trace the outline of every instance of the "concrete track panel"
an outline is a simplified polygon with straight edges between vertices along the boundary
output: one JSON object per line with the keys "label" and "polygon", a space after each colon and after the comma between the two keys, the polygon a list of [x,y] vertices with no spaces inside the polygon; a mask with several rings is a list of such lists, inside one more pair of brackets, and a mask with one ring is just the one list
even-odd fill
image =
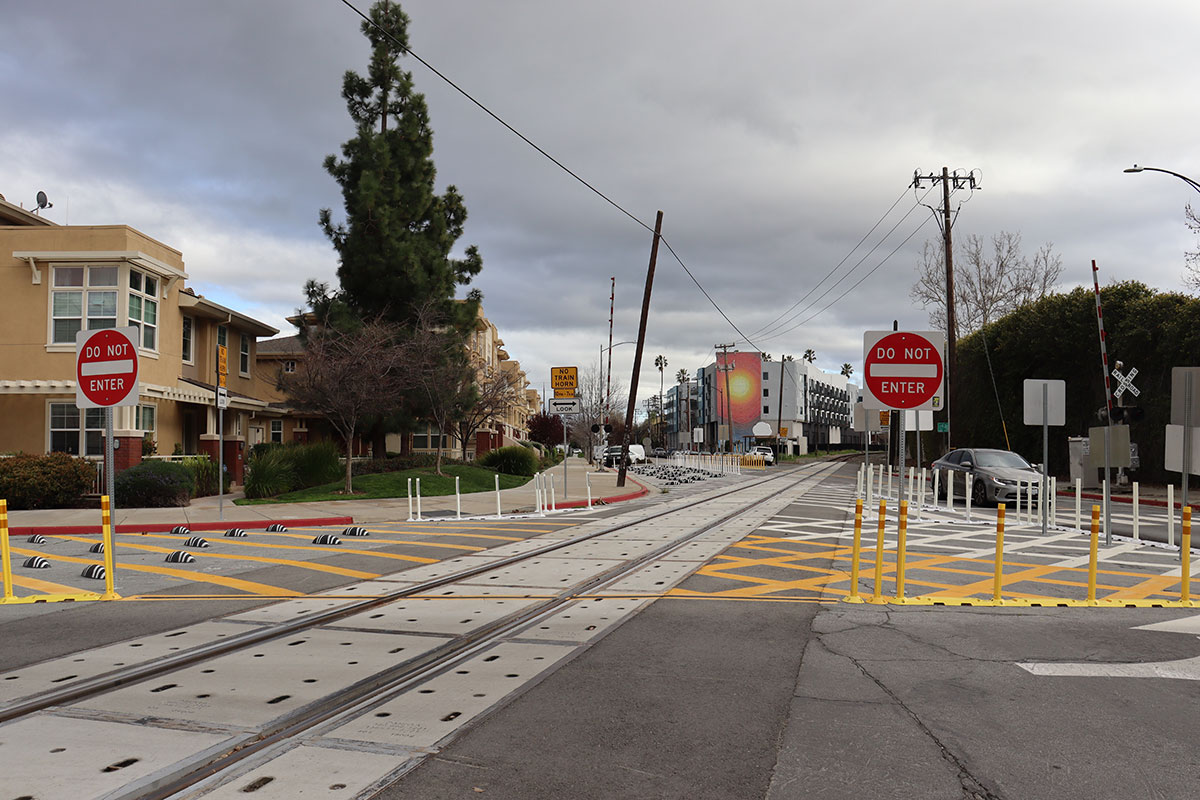
{"label": "concrete track panel", "polygon": [[497,620],[542,602],[541,600],[456,598],[416,598],[400,600],[383,608],[374,609],[339,620],[336,624],[337,628],[376,630],[409,633],[432,633],[452,635],[465,635]]}
{"label": "concrete track panel", "polygon": [[[292,622],[307,616],[349,606],[361,601],[361,598],[326,598],[311,597],[284,601],[224,618],[231,622],[262,624],[276,624]],[[380,586],[380,592],[388,590]],[[389,590],[395,591],[394,584]],[[364,593],[363,597],[371,596]]]}
{"label": "concrete track panel", "polygon": [[165,675],[82,702],[78,707],[140,719],[145,717],[180,720],[236,728],[256,728],[356,682],[430,650],[444,642],[444,638],[346,631],[314,630],[227,655],[190,668]]}
{"label": "concrete track panel", "polygon": [[403,756],[303,745],[292,749],[267,763],[253,768],[200,795],[207,800],[245,800],[249,795],[256,800],[292,800],[296,798],[317,797],[323,800],[353,800],[378,785],[383,777],[403,768],[410,760]]}
{"label": "concrete track panel", "polygon": [[484,586],[496,585],[553,589],[565,589],[619,564],[618,560],[577,559],[540,557],[499,569],[464,580],[463,584]]}
{"label": "concrete track panel", "polygon": [[574,647],[558,645],[505,642],[459,664],[452,670],[393,700],[376,707],[357,719],[326,732],[326,740],[363,742],[402,748],[432,748],[476,717],[500,702],[515,690],[525,686],[575,651]]}
{"label": "concrete track panel", "polygon": [[652,599],[614,598],[597,597],[576,600],[552,616],[541,620],[513,634],[514,639],[585,643],[598,638],[650,603]]}
{"label": "concrete track panel", "polygon": [[245,627],[215,621],[200,623],[172,631],[84,651],[0,675],[0,702],[8,702],[42,692],[61,688],[65,685],[127,667],[148,662],[245,633]]}
{"label": "concrete track panel", "polygon": [[6,798],[29,798],[39,800],[84,800],[101,797],[124,787],[142,786],[149,789],[156,775],[165,771],[172,765],[230,741],[227,734],[142,727],[113,722],[38,715],[0,727],[0,750],[3,754],[3,793]]}
{"label": "concrete track panel", "polygon": [[662,545],[660,541],[650,541],[623,536],[623,532],[619,532],[611,539],[606,537],[587,541],[565,547],[547,554],[546,558],[605,559],[629,559],[639,557]]}
{"label": "concrete track panel", "polygon": [[663,560],[648,565],[601,589],[596,593],[604,595],[659,595],[668,591],[704,564],[700,561],[671,561]]}

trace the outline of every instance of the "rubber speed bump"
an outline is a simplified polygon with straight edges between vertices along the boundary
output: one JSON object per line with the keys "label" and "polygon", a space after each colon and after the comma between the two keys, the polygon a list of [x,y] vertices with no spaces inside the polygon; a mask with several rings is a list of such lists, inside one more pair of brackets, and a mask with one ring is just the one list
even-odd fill
{"label": "rubber speed bump", "polygon": [[184,543],[184,547],[199,548],[207,548],[211,546],[208,541],[201,537],[195,536],[187,539]]}
{"label": "rubber speed bump", "polygon": [[344,529],[342,535],[349,537],[364,537],[369,536],[369,531],[363,527],[357,526],[352,526]]}
{"label": "rubber speed bump", "polygon": [[170,533],[174,535],[190,535],[191,531],[187,526],[183,525],[177,525],[171,529]]}
{"label": "rubber speed bump", "polygon": [[336,535],[325,533],[327,534],[322,534],[315,538],[312,543],[319,545],[341,545],[341,541]]}
{"label": "rubber speed bump", "polygon": [[27,544],[46,544],[46,539],[43,535],[39,534],[34,534],[29,536],[27,540]]}
{"label": "rubber speed bump", "polygon": [[184,551],[174,551],[167,556],[165,560],[166,563],[195,563],[195,557]]}
{"label": "rubber speed bump", "polygon": [[265,529],[268,532],[286,532],[287,528],[279,523],[273,523]]}
{"label": "rubber speed bump", "polygon": [[224,535],[225,537],[242,538],[246,538],[248,533],[243,529],[237,528],[233,528],[226,531]]}
{"label": "rubber speed bump", "polygon": [[89,552],[94,553],[105,553],[105,547],[103,542],[96,542],[89,548]]}
{"label": "rubber speed bump", "polygon": [[81,574],[85,578],[97,580],[104,580],[106,575],[104,566],[99,564],[93,564],[85,568]]}
{"label": "rubber speed bump", "polygon": [[39,556],[32,556],[23,562],[23,567],[30,569],[46,569],[50,568],[51,564],[46,558]]}

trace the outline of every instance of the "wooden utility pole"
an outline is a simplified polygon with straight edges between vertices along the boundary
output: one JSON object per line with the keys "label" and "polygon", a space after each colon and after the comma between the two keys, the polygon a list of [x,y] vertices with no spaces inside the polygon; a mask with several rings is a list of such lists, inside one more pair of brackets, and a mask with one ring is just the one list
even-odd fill
{"label": "wooden utility pole", "polygon": [[784,372],[787,364],[791,357],[781,354],[780,361],[781,371],[777,401],[778,405],[778,410],[776,431],[777,443],[777,450],[781,449],[782,445],[782,439],[781,435],[784,389]]}
{"label": "wooden utility pole", "polygon": [[626,480],[626,464],[632,430],[640,370],[654,275],[663,219],[663,213],[660,209],[657,213],[639,326],[625,425],[622,435],[622,447],[616,487],[624,487]]}
{"label": "wooden utility pole", "polygon": [[[723,358],[723,363],[716,368],[725,375],[725,389],[727,437],[727,452],[732,452],[732,441],[733,431],[729,374],[733,367],[729,362],[728,349],[735,344],[714,344],[714,349],[722,350]],[[718,421],[720,417],[720,407],[718,402]]]}

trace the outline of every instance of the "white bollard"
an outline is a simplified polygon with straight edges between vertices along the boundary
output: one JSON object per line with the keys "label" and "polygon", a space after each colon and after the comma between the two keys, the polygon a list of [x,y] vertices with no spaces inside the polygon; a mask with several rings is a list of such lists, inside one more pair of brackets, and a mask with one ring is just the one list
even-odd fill
{"label": "white bollard", "polygon": [[925,468],[921,468],[920,472],[919,491],[919,496],[917,514],[919,520],[922,516],[923,508],[925,503],[925,499],[927,483],[927,476]]}
{"label": "white bollard", "polygon": [[1174,489],[1173,484],[1168,484],[1167,489],[1167,542],[1169,546],[1174,546]]}
{"label": "white bollard", "polygon": [[966,521],[971,523],[972,519],[971,515],[972,509],[973,490],[971,484],[970,473],[964,473],[964,494],[966,514]]}
{"label": "white bollard", "polygon": [[915,497],[915,467],[908,467],[908,481],[907,485],[908,489],[907,496],[910,500]]}
{"label": "white bollard", "polygon": [[947,511],[952,511],[954,503],[954,480],[955,470],[947,470],[946,473],[947,495]]}
{"label": "white bollard", "polygon": [[498,473],[495,477],[495,490],[497,506],[497,519],[502,518],[502,509],[499,482],[499,476]]}
{"label": "white bollard", "polygon": [[417,518],[419,521],[422,517],[421,506],[421,501],[420,478],[416,478],[416,504]]}
{"label": "white bollard", "polygon": [[534,476],[535,506],[537,513],[542,513],[543,509],[542,505],[541,482],[541,473],[537,472]]}
{"label": "white bollard", "polygon": [[455,485],[456,507],[456,519],[461,519],[461,506],[460,483],[460,477],[455,475]]}
{"label": "white bollard", "polygon": [[557,507],[555,495],[555,484],[553,475],[549,475],[550,506],[550,511],[556,511]]}
{"label": "white bollard", "polygon": [[1017,524],[1021,524],[1022,520],[1022,508],[1021,504],[1022,494],[1022,489],[1023,481],[1019,480],[1018,479],[1016,488],[1015,509],[1015,515]]}
{"label": "white bollard", "polygon": [[873,465],[867,465],[867,476],[865,490],[865,499],[864,518],[868,518],[873,504],[872,495],[874,471]]}
{"label": "white bollard", "polygon": [[1053,476],[1049,478],[1050,488],[1050,504],[1049,508],[1050,518],[1049,524],[1053,527],[1057,527],[1057,478]]}
{"label": "white bollard", "polygon": [[1076,530],[1082,530],[1081,525],[1081,478],[1075,478],[1075,524],[1074,526]]}
{"label": "white bollard", "polygon": [[941,469],[932,469],[933,477],[933,491],[932,504],[935,510],[936,510],[938,506],[940,483],[940,477]]}
{"label": "white bollard", "polygon": [[412,479],[411,477],[407,479],[407,488],[409,512],[408,517],[408,521],[413,521],[413,513],[412,490]]}
{"label": "white bollard", "polygon": [[1136,480],[1132,485],[1133,536],[1134,542],[1139,541],[1139,484]]}
{"label": "white bollard", "polygon": [[886,496],[890,499],[892,495],[893,471],[889,464],[887,472],[888,473],[887,492]]}
{"label": "white bollard", "polygon": [[592,496],[590,484],[590,473],[587,473],[586,476],[587,500],[587,508],[590,510],[592,507]]}

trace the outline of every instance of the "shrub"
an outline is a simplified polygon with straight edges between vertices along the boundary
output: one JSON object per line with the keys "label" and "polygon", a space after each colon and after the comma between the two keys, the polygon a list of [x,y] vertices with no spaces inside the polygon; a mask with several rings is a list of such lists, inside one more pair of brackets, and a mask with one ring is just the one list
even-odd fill
{"label": "shrub", "polygon": [[96,471],[89,461],[71,456],[65,453],[56,452],[45,455],[19,454],[12,457],[0,459],[0,498],[7,500],[9,509],[62,508],[78,504],[83,495],[91,490]]}
{"label": "shrub", "polygon": [[284,452],[290,460],[298,488],[306,488],[335,481],[344,474],[339,451],[334,443],[327,441],[304,444],[290,445],[284,448]]}
{"label": "shrub", "polygon": [[285,448],[275,447],[258,451],[247,464],[244,485],[245,496],[252,499],[276,496],[292,490],[297,485],[294,468]]}
{"label": "shrub", "polygon": [[532,476],[538,469],[538,458],[530,449],[517,445],[505,447],[490,451],[478,459],[479,465],[489,469],[493,469],[500,473],[513,475]]}
{"label": "shrub", "polygon": [[[180,462],[191,471],[195,488],[193,497],[202,497],[217,494],[217,482],[218,464],[205,455],[188,458]],[[224,491],[228,493],[231,482],[231,478],[227,470],[224,476]]]}
{"label": "shrub", "polygon": [[155,507],[184,506],[188,504],[195,490],[195,484],[192,470],[185,464],[152,459],[118,473],[115,477],[116,506],[121,507]]}

